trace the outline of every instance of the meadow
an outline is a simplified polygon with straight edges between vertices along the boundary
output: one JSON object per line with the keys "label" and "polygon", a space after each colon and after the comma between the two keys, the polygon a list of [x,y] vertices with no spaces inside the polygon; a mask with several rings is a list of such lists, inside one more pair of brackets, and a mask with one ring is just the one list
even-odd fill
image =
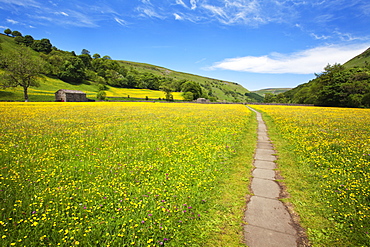
{"label": "meadow", "polygon": [[[96,84],[79,84],[75,85],[64,82],[58,79],[47,77],[43,77],[40,81],[40,87],[31,87],[28,89],[29,93],[29,100],[33,102],[55,102],[55,92],[60,89],[79,90],[85,92],[89,99],[97,100],[97,94],[98,92]],[[147,97],[151,100],[158,100],[159,98],[164,99],[165,97],[165,93],[161,91],[146,89],[114,88],[116,87],[107,86],[108,89],[105,91],[108,99],[115,100],[116,97],[120,97],[122,101],[123,99],[128,100],[139,99],[143,100]],[[23,88],[18,87],[4,90],[0,90],[0,101],[24,101]],[[182,93],[180,92],[172,92],[174,100],[183,100]]]}
{"label": "meadow", "polygon": [[369,137],[370,129],[370,109],[321,108],[315,107],[281,106],[252,106],[257,110],[261,111],[268,126],[270,136],[278,153],[278,170],[284,178],[281,182],[286,185],[290,197],[283,200],[294,205],[294,209],[300,216],[301,222],[304,227],[313,246],[370,246],[370,141]]}
{"label": "meadow", "polygon": [[100,102],[96,103],[0,103],[0,128],[0,235],[2,246],[240,246],[242,237],[242,218],[249,181],[252,157],[256,142],[256,117],[243,105],[170,104],[166,103],[122,103]]}

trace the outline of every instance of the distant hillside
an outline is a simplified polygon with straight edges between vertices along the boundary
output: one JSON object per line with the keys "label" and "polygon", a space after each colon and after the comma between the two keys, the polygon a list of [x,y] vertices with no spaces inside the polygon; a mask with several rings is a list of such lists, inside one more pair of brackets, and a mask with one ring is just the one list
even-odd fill
{"label": "distant hillside", "polygon": [[246,95],[251,92],[242,86],[236,83],[232,82],[215,79],[192,74],[182,72],[174,71],[170,69],[154,65],[143,63],[134,62],[128,61],[118,60],[122,65],[129,69],[133,69],[142,73],[151,73],[156,75],[174,79],[175,80],[182,80],[193,81],[200,84],[207,93],[209,97],[215,97],[221,101],[239,101],[243,102],[248,101],[258,101]]}
{"label": "distant hillside", "polygon": [[269,88],[265,89],[262,89],[254,91],[251,91],[258,94],[262,96],[265,96],[266,93],[278,94],[283,93],[287,91],[293,89],[291,88]]}
{"label": "distant hillside", "polygon": [[346,68],[362,67],[366,67],[370,65],[370,48],[367,49],[367,50],[343,64]]}
{"label": "distant hillside", "polygon": [[[157,66],[148,64],[126,61],[119,61],[113,60],[108,56],[101,57],[96,52],[92,57],[89,51],[84,49],[79,56],[74,52],[63,51],[53,47],[48,39],[34,40],[31,36],[31,44],[23,36],[17,37],[12,37],[0,34],[0,53],[5,54],[18,49],[21,46],[27,46],[34,50],[35,56],[40,56],[48,63],[47,72],[44,80],[40,80],[41,87],[37,88],[30,88],[30,93],[37,92],[38,95],[42,94],[49,95],[57,89],[61,88],[79,90],[85,90],[91,95],[100,91],[105,91],[107,96],[122,97],[127,97],[127,91],[133,92],[134,89],[147,90],[146,93],[157,91],[159,92],[152,95],[161,95],[163,99],[163,92],[158,90],[165,88],[172,88],[174,99],[183,99],[182,92],[188,92],[187,97],[204,97],[214,101],[239,102],[247,102],[260,101],[260,99],[239,84],[231,82],[180,72]],[[21,88],[3,90],[0,87],[0,100],[19,100],[21,93],[17,93]],[[49,99],[51,97],[37,97],[37,100]],[[26,35],[28,39],[31,35]]]}
{"label": "distant hillside", "polygon": [[339,64],[327,65],[323,70],[316,78],[306,83],[300,85],[290,90],[278,95],[268,95],[264,102],[290,103],[307,104],[312,104],[321,106],[350,107],[370,107],[370,48],[357,56],[351,59],[343,65]]}

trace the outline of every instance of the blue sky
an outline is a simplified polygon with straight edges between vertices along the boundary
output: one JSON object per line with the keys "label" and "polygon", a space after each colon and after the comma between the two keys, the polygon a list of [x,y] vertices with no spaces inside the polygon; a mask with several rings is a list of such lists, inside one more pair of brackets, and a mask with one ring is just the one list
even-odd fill
{"label": "blue sky", "polygon": [[117,60],[126,60],[153,64],[175,70],[239,83],[249,90],[280,87],[294,87],[315,78],[314,73],[320,73],[327,64],[343,63],[367,49],[370,45],[370,2],[365,0],[188,0],[4,0],[0,0],[0,28],[20,31],[24,35],[30,34],[36,39],[49,38],[53,45],[62,50],[74,51],[78,54],[85,48],[93,54],[108,55]]}

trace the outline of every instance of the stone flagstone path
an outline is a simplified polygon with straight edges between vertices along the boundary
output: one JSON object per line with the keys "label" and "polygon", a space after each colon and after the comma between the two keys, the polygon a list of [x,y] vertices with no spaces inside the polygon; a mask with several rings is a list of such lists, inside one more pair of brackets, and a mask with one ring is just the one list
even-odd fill
{"label": "stone flagstone path", "polygon": [[267,134],[267,129],[260,113],[250,108],[248,108],[257,113],[258,129],[258,138],[257,147],[254,158],[254,164],[255,168],[252,173],[253,177],[251,183],[251,188],[253,195],[247,205],[247,209],[245,213],[245,222],[248,223],[244,226],[245,238],[246,244],[250,247],[293,247],[297,246],[298,234],[296,230],[293,226],[293,221],[288,211],[282,202],[278,200],[281,190],[279,185],[275,180],[275,171],[276,165],[274,162],[276,159],[275,152]]}

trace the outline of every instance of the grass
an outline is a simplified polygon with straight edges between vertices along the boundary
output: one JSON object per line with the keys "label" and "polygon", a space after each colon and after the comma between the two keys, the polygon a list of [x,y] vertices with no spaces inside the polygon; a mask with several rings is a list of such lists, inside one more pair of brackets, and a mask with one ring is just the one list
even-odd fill
{"label": "grass", "polygon": [[242,220],[251,162],[256,140],[254,115],[245,107],[240,105],[164,104],[142,103],[31,103],[0,103],[0,110],[3,116],[0,120],[1,133],[0,138],[0,205],[0,235],[3,246],[79,246],[241,246]]}
{"label": "grass", "polygon": [[369,109],[357,109],[277,106],[252,106],[261,111],[269,129],[270,136],[278,153],[278,168],[284,178],[282,182],[286,184],[290,197],[284,200],[291,202],[300,216],[302,225],[307,231],[309,239],[314,246],[368,246],[370,242],[370,228],[369,219],[370,211],[369,198],[370,194],[369,177],[370,145],[368,137],[369,130]]}
{"label": "grass", "polygon": [[[143,73],[147,72],[152,73],[158,76],[164,76],[172,78],[178,80],[186,80],[193,81],[199,83],[208,93],[211,89],[213,95],[217,97],[220,101],[225,100],[231,102],[238,100],[245,102],[247,98],[245,96],[246,93],[250,93],[251,92],[240,85],[236,83],[201,76],[182,72],[175,71],[165,68],[149,64],[140,63],[127,61],[119,61],[120,63],[128,68],[131,68]],[[234,92],[235,97],[232,95],[225,92]]]}
{"label": "grass", "polygon": [[[61,89],[78,90],[82,91],[86,93],[88,98],[96,100],[96,96],[98,91],[96,85],[92,84],[82,84],[74,85],[61,81],[61,80],[48,77],[45,77],[40,80],[41,87],[29,87],[29,101],[38,102],[51,102],[55,101],[55,92]],[[139,89],[117,88],[108,86],[108,91],[106,89],[107,97],[111,97],[113,101],[115,97],[119,97],[126,98],[129,96],[131,98],[144,99],[147,97],[150,99],[166,98],[164,92],[160,91],[145,89]],[[0,101],[24,101],[23,88],[18,87],[4,90],[0,90]],[[174,100],[183,100],[182,93],[178,92],[173,92]]]}
{"label": "grass", "polygon": [[[141,73],[151,73],[157,76],[172,78],[176,80],[185,80],[194,81],[200,84],[203,88],[205,95],[212,91],[212,97],[217,97],[219,101],[225,100],[229,102],[235,102],[233,101],[243,102],[248,101],[248,97],[246,95],[249,91],[237,83],[220,80],[181,72],[174,71],[169,69],[149,64],[126,61],[117,61],[128,69],[133,69]],[[97,88],[94,84],[90,85],[87,84],[73,85],[57,80],[51,78],[47,78],[39,89],[45,92],[37,94],[30,90],[30,101],[54,101],[53,97],[48,93],[63,89],[80,90],[85,91],[90,95],[89,97],[94,99],[96,98]],[[107,91],[108,97],[127,97],[128,93],[133,98],[134,98],[133,94],[141,94],[139,98],[144,98],[147,96],[152,99],[157,98],[163,98],[164,94],[159,91],[151,91],[149,90],[141,92],[127,92],[119,88],[110,87]],[[1,52],[6,53],[19,47],[14,41],[14,38],[1,34],[0,35],[0,40]],[[22,101],[23,97],[21,91],[17,89],[14,91],[0,91],[0,101]],[[175,100],[182,100],[183,98],[179,92],[173,93]],[[39,56],[39,53],[34,52],[35,56]],[[53,80],[54,84],[50,84]]]}
{"label": "grass", "polygon": [[255,91],[253,91],[253,92],[258,94],[262,96],[263,96],[267,93],[278,94],[283,93],[293,88],[269,88],[267,89],[263,89]]}

